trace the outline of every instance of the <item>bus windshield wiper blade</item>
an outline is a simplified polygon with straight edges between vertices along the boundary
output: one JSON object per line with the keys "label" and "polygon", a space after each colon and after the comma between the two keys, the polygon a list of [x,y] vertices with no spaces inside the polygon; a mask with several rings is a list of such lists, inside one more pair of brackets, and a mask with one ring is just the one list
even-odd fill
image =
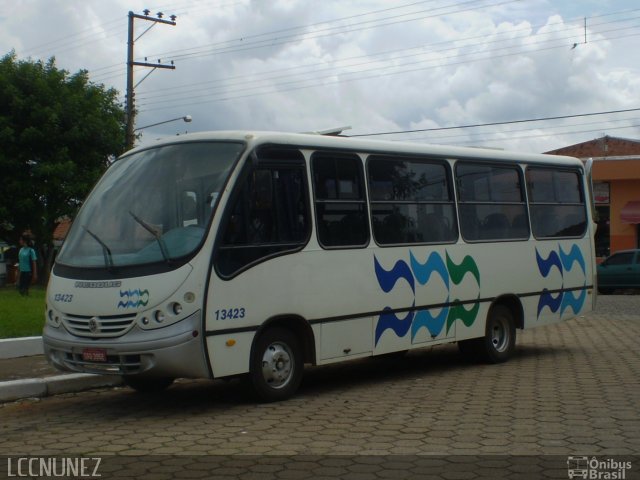
{"label": "bus windshield wiper blade", "polygon": [[103,252],[104,259],[105,265],[108,270],[113,270],[114,266],[112,255],[110,248],[94,233],[85,226],[83,224],[82,228],[93,238],[99,243],[102,248]]}
{"label": "bus windshield wiper blade", "polygon": [[166,263],[171,263],[171,259],[168,250],[164,241],[160,235],[157,230],[136,215],[131,211],[128,212],[134,219],[138,223],[149,232],[152,234],[159,244],[161,253]]}

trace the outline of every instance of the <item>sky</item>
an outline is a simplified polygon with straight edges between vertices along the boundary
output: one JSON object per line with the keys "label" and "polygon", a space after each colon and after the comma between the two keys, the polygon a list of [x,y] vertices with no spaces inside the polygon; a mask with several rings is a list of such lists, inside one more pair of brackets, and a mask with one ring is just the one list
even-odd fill
{"label": "sky", "polygon": [[[303,132],[350,126],[344,135],[364,135],[368,138],[537,152],[543,152],[607,135],[640,140],[640,2],[631,0],[179,0],[0,0],[0,55],[15,51],[18,59],[45,60],[55,56],[57,66],[72,73],[87,69],[92,82],[116,89],[125,103],[128,11],[140,14],[148,7],[151,17],[176,15],[176,26],[135,19],[134,60],[175,66],[175,70],[137,67],[134,75],[136,119],[142,145],[164,136],[211,130],[267,130]],[[505,123],[564,116],[553,120]],[[187,115],[193,119],[188,124],[181,119]]]}

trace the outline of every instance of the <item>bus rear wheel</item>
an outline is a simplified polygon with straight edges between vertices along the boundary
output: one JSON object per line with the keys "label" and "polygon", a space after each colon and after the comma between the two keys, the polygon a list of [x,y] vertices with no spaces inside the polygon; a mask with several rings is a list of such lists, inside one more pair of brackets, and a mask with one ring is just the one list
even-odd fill
{"label": "bus rear wheel", "polygon": [[511,356],[515,348],[516,338],[515,322],[511,310],[503,305],[495,305],[491,309],[488,315],[484,337],[459,342],[459,349],[464,355],[486,363],[501,363],[507,361]]}
{"label": "bus rear wheel", "polygon": [[125,384],[140,393],[155,393],[163,391],[169,387],[174,382],[174,378],[160,377],[151,377],[129,376],[123,376],[123,380]]}
{"label": "bus rear wheel", "polygon": [[249,377],[252,388],[260,400],[267,402],[283,400],[292,396],[297,390],[301,382],[303,374],[303,366],[302,353],[298,339],[291,331],[284,328],[274,327],[267,330],[257,339],[252,354]]}

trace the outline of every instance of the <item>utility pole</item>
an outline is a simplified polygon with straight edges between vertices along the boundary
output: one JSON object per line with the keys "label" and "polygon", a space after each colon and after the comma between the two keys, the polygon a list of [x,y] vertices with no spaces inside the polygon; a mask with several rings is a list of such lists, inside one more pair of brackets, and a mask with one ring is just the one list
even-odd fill
{"label": "utility pole", "polygon": [[[169,20],[164,20],[162,11],[157,13],[157,18],[149,17],[150,11],[147,9],[143,11],[144,15],[134,14],[131,10],[128,14],[128,41],[127,64],[126,123],[126,150],[133,148],[135,137],[134,130],[135,120],[134,89],[140,82],[134,86],[134,66],[141,66],[154,69],[141,80],[142,81],[157,68],[168,69],[176,69],[172,62],[170,65],[162,64],[159,59],[157,64],[144,62],[134,62],[134,43],[151,28],[159,23],[175,26],[176,15],[171,15]],[[134,40],[134,19],[144,20],[153,22],[152,25]]]}

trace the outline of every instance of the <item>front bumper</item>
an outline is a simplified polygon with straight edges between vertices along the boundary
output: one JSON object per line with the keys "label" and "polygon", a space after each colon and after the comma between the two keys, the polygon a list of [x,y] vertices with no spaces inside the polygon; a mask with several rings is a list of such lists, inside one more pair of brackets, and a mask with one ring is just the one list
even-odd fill
{"label": "front bumper", "polygon": [[[139,375],[147,377],[169,377],[206,378],[210,376],[206,360],[202,330],[201,312],[199,311],[183,320],[164,328],[145,331],[135,327],[119,338],[83,338],[71,334],[62,326],[55,328],[46,324],[43,333],[44,352],[48,361],[59,370],[88,373],[122,375]],[[104,362],[83,360],[84,349],[102,349],[106,351],[108,361]]]}

